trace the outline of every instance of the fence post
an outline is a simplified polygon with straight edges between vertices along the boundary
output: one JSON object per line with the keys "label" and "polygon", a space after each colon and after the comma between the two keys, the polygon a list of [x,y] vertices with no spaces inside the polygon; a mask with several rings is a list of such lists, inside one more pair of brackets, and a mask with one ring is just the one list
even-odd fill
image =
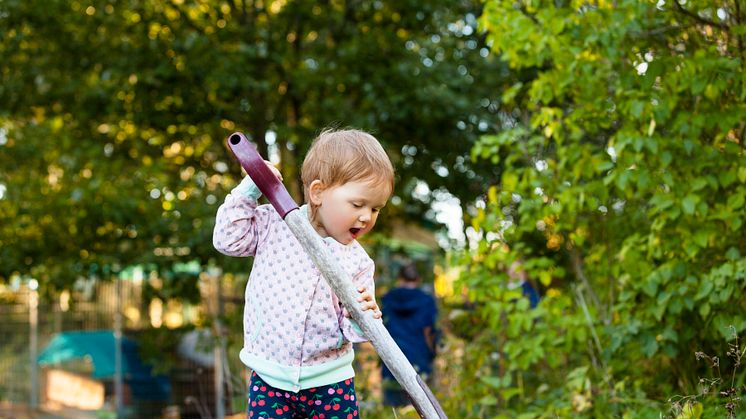
{"label": "fence post", "polygon": [[28,284],[29,300],[30,334],[29,346],[30,352],[30,399],[29,404],[31,411],[35,411],[38,407],[38,367],[37,363],[38,349],[38,306],[39,302],[38,293],[38,281],[35,279],[30,279]]}
{"label": "fence post", "polygon": [[215,325],[214,329],[216,345],[213,350],[215,363],[214,368],[215,400],[215,411],[216,419],[224,419],[225,415],[224,390],[224,372],[223,365],[225,361],[223,354],[223,329],[221,320],[223,314],[222,295],[222,285],[219,277],[216,282],[216,302]]}
{"label": "fence post", "polygon": [[122,297],[121,278],[116,274],[116,289],[114,321],[115,358],[115,383],[116,414],[118,419],[122,419],[123,417],[123,372],[122,339],[122,317],[121,313],[122,307]]}

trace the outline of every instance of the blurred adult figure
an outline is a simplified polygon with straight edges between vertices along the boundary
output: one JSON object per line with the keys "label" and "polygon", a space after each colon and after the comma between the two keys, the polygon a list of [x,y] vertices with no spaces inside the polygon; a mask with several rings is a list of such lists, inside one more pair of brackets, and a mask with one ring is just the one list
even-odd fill
{"label": "blurred adult figure", "polygon": [[[409,361],[425,381],[432,375],[432,366],[435,354],[436,340],[436,332],[435,325],[437,314],[436,300],[431,295],[420,289],[421,277],[414,264],[410,263],[405,265],[399,270],[396,286],[383,296],[381,302],[384,323],[389,332]],[[384,363],[382,367],[384,405],[391,406],[402,406],[409,403],[406,393],[400,387]]]}
{"label": "blurred adult figure", "polygon": [[531,282],[528,277],[527,273],[523,266],[522,262],[516,261],[510,265],[507,272],[510,279],[509,286],[510,289],[521,288],[523,296],[527,298],[531,308],[535,308],[538,304],[541,298],[541,297],[535,286]]}

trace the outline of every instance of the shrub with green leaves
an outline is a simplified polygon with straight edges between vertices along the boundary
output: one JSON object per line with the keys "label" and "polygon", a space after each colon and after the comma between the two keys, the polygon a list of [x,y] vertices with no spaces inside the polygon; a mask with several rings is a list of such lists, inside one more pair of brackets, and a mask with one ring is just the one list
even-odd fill
{"label": "shrub with green leaves", "polygon": [[[694,352],[725,353],[732,325],[739,334],[746,328],[746,242],[742,228],[746,213],[746,72],[746,12],[741,2],[700,1],[696,2],[622,0],[611,2],[487,0],[481,22],[494,53],[514,70],[513,84],[505,86],[500,105],[504,123],[497,133],[483,137],[473,150],[473,158],[491,161],[501,172],[501,178],[474,208],[471,221],[479,243],[464,255],[461,283],[466,288],[473,307],[471,327],[478,331],[464,351],[464,374],[477,378],[458,407],[464,415],[524,414],[545,417],[629,415],[642,417],[668,411],[667,400],[674,395],[696,394],[707,367],[694,358]],[[535,310],[511,286],[506,269],[517,260],[544,296]],[[736,389],[744,394],[744,372],[739,372]],[[712,412],[723,408],[713,401]]]}

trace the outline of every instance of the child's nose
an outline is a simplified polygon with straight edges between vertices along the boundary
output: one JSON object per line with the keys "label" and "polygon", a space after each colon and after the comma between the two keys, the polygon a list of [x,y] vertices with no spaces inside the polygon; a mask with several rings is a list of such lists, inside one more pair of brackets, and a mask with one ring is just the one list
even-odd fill
{"label": "child's nose", "polygon": [[367,210],[364,210],[361,214],[359,218],[360,221],[362,222],[366,222],[370,221],[371,217],[371,211]]}

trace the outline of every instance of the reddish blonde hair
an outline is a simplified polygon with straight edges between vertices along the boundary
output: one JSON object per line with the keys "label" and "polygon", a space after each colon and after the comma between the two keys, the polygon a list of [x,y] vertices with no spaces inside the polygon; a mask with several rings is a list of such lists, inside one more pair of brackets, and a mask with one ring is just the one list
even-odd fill
{"label": "reddish blonde hair", "polygon": [[309,194],[309,186],[315,180],[319,179],[326,188],[342,185],[348,182],[371,180],[376,186],[380,185],[388,188],[390,195],[393,191],[394,183],[394,171],[391,161],[381,145],[375,137],[361,130],[351,129],[336,130],[326,129],[314,140],[304,160],[301,170],[301,175],[306,201],[310,203]]}

